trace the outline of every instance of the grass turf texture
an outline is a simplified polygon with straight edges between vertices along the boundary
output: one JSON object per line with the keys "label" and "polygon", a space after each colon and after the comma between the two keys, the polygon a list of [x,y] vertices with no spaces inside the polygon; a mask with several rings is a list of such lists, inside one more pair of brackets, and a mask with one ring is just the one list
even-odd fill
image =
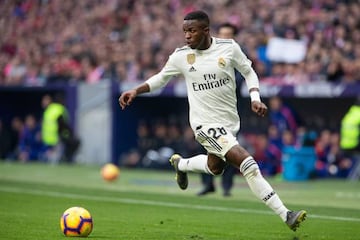
{"label": "grass turf texture", "polygon": [[[309,216],[297,232],[293,232],[271,211],[253,196],[242,177],[236,177],[232,198],[223,198],[219,186],[217,193],[203,197],[197,197],[196,192],[200,190],[199,175],[191,173],[189,189],[185,191],[179,190],[175,182],[173,172],[159,171],[121,169],[121,175],[116,182],[105,182],[100,175],[100,167],[96,166],[25,164],[9,163],[0,162],[0,239],[54,240],[67,238],[60,232],[59,221],[62,212],[71,206],[82,206],[89,210],[93,217],[94,228],[88,239],[123,239],[127,240],[138,239],[202,240],[243,239],[306,240],[359,239],[360,223],[360,183],[335,180],[329,180],[302,182],[286,182],[276,179],[269,180],[288,207],[295,209],[306,209]],[[219,184],[220,178],[215,178]]]}

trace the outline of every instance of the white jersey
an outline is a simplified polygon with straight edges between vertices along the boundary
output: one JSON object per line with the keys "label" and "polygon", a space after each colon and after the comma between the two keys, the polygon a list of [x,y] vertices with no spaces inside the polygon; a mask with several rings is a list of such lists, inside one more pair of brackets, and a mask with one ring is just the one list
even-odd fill
{"label": "white jersey", "polygon": [[[211,46],[205,50],[198,50],[185,46],[181,48],[177,48],[170,56],[164,68],[157,74],[146,81],[152,91],[160,88],[167,84],[171,77],[182,74],[185,79],[187,88],[189,107],[189,118],[191,127],[194,131],[198,126],[202,125],[218,123],[230,130],[235,134],[239,129],[240,125],[240,120],[237,108],[235,69],[244,75],[249,88],[254,87],[258,87],[258,80],[254,71],[251,67],[251,62],[245,55],[238,44],[233,39],[222,39],[213,37]],[[247,76],[253,78],[249,87]]]}

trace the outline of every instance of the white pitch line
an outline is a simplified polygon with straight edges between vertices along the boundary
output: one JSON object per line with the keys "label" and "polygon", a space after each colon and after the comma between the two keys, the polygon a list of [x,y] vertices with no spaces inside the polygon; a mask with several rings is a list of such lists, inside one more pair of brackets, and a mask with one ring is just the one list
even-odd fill
{"label": "white pitch line", "polygon": [[[180,203],[173,203],[157,201],[145,200],[134,199],[128,198],[118,198],[110,197],[85,195],[59,192],[49,191],[33,190],[20,188],[6,187],[0,187],[0,191],[5,192],[13,193],[17,193],[46,196],[60,198],[58,197],[73,199],[79,199],[95,201],[113,202],[117,203],[134,204],[139,204],[153,206],[160,206],[178,208],[182,208],[204,210],[227,212],[252,213],[266,215],[270,215],[274,214],[273,212],[260,210],[251,209],[233,208],[217,206],[192,205]],[[327,220],[342,221],[356,222],[360,222],[360,218],[343,217],[335,216],[318,215],[314,214],[311,214],[307,217]]]}
{"label": "white pitch line", "polygon": [[346,198],[350,199],[359,198],[360,200],[360,192],[336,192],[336,195],[334,195],[338,198]]}

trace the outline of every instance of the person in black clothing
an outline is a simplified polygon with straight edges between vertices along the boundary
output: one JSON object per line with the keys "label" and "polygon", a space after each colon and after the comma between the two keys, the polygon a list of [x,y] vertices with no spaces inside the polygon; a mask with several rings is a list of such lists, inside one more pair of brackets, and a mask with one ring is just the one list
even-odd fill
{"label": "person in black clothing", "polygon": [[11,147],[12,143],[11,142],[11,135],[10,131],[8,131],[4,125],[3,121],[0,118],[0,159],[5,159],[11,151],[12,150]]}
{"label": "person in black clothing", "polygon": [[[236,174],[239,173],[238,169],[229,164],[227,164],[221,177],[222,179],[221,184],[223,191],[223,196],[228,197],[226,196],[231,196],[231,189],[234,183],[233,179]],[[236,37],[238,31],[236,26],[227,22],[222,24],[218,28],[218,38],[230,39]],[[215,176],[203,173],[201,175],[201,180],[204,186],[202,190],[197,194],[200,196],[215,192],[216,190],[214,182],[214,177]],[[237,93],[240,93],[241,81],[243,80],[241,74],[235,70],[236,72],[237,88]],[[238,95],[239,98],[239,94]]]}

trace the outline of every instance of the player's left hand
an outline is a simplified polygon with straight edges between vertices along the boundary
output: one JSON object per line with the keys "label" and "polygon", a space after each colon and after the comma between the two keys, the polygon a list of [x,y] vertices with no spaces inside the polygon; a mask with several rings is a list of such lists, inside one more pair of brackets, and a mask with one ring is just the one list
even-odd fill
{"label": "player's left hand", "polygon": [[262,117],[264,117],[266,114],[268,109],[266,105],[264,103],[257,101],[252,101],[251,104],[252,111],[256,113],[258,115]]}

